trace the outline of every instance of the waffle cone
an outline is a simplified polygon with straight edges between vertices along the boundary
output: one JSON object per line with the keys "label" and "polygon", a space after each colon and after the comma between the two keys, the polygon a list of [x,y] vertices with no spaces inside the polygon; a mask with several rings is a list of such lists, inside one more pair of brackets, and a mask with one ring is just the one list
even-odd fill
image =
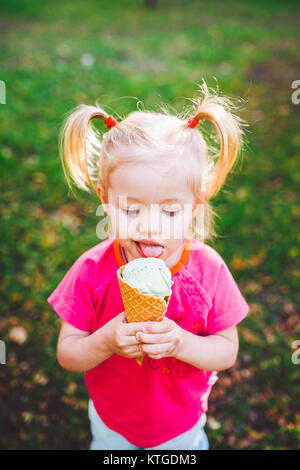
{"label": "waffle cone", "polygon": [[[150,295],[143,294],[140,290],[131,286],[122,279],[122,273],[125,266],[121,266],[117,272],[118,281],[125,310],[126,317],[128,322],[162,321],[165,315],[170,298],[170,296],[166,296],[164,299]],[[142,364],[143,358],[137,360],[140,366]]]}

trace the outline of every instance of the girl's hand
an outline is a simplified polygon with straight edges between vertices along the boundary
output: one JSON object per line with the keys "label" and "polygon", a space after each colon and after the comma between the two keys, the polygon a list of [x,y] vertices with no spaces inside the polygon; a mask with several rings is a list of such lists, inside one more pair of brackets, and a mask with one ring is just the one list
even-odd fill
{"label": "girl's hand", "polygon": [[107,339],[106,343],[108,347],[112,354],[117,354],[124,357],[131,358],[142,358],[145,354],[141,350],[140,344],[136,337],[136,333],[142,330],[144,323],[142,322],[136,322],[128,323],[127,321],[125,312],[122,312],[104,325],[106,337]]}
{"label": "girl's hand", "polygon": [[136,336],[137,340],[141,342],[141,350],[151,358],[158,359],[165,357],[175,356],[182,342],[182,329],[172,320],[165,317],[161,322],[152,321],[143,323],[144,327],[142,332],[137,332]]}

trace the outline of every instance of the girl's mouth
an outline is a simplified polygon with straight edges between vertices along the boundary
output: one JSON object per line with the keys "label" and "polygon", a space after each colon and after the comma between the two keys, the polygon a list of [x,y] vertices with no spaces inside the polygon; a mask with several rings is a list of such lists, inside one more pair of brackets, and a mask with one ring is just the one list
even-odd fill
{"label": "girl's mouth", "polygon": [[134,242],[139,253],[142,257],[153,257],[158,258],[162,255],[165,247],[155,242],[146,240],[141,240],[139,241],[134,241]]}

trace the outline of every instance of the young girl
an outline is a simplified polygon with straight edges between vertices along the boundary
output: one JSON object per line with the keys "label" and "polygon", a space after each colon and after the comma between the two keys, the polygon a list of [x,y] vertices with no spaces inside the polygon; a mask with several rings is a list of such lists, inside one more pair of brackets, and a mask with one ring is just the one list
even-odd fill
{"label": "young girl", "polygon": [[[111,236],[84,253],[76,260],[48,300],[63,321],[59,336],[57,350],[58,361],[63,368],[75,372],[85,372],[85,383],[90,394],[89,409],[92,438],[91,449],[208,449],[208,441],[204,430],[209,392],[217,379],[217,372],[231,367],[236,361],[238,350],[237,324],[247,315],[249,308],[226,264],[218,253],[204,242],[211,236],[213,211],[208,201],[217,194],[238,157],[241,146],[244,122],[231,112],[231,101],[210,92],[204,83],[202,87],[203,96],[193,101],[193,112],[187,120],[165,113],[134,111],[119,122],[99,107],[81,105],[67,118],[62,134],[61,145],[63,166],[67,179],[83,189],[92,189],[96,191],[111,222]],[[162,259],[171,271],[173,283],[171,298],[163,321],[127,323],[116,273],[119,267],[139,257],[156,257]],[[220,140],[220,150],[218,156],[212,155],[197,125],[204,119],[215,124]],[[101,140],[97,131],[91,125],[92,120],[103,120],[109,130]],[[140,366],[135,359],[144,356]]]}

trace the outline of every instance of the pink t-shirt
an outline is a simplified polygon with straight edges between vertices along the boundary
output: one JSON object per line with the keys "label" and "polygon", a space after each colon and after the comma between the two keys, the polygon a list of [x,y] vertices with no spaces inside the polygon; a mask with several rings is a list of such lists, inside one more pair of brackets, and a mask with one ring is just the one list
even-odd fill
{"label": "pink t-shirt", "polygon": [[[122,435],[135,446],[143,448],[156,446],[186,431],[195,425],[202,413],[206,412],[209,393],[213,384],[217,378],[216,372],[200,370],[189,364],[171,357],[155,360],[146,356],[141,366],[134,360],[115,354],[85,374],[85,382],[98,414],[106,425]],[[225,262],[213,248],[190,237],[187,242],[181,260],[171,268],[173,284],[171,297],[166,315],[184,329],[201,336],[213,334],[238,324],[248,314],[249,308]],[[73,264],[48,300],[58,315],[64,320],[78,329],[92,333],[124,310],[116,273],[117,269],[124,263],[120,253],[120,247],[116,238],[109,238],[83,253]]]}

